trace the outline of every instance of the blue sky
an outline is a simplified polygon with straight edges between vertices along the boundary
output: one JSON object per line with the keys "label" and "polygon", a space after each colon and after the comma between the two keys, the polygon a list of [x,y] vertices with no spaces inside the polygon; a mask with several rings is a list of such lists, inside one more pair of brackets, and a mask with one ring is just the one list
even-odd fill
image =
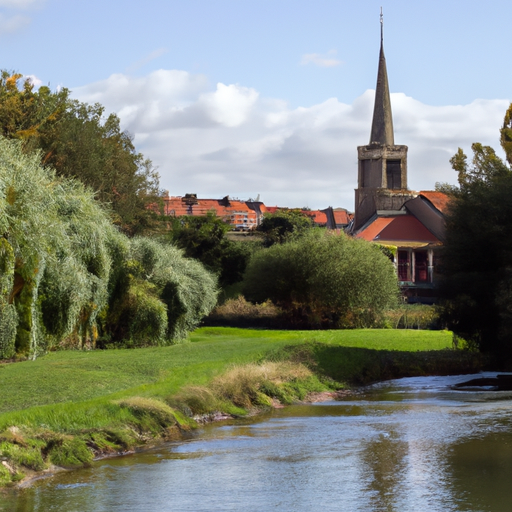
{"label": "blue sky", "polygon": [[68,87],[81,101],[98,101],[119,114],[123,127],[133,133],[136,147],[159,168],[162,186],[174,196],[194,192],[203,197],[260,197],[267,204],[316,207],[341,206],[352,209],[357,170],[356,146],[368,143],[380,37],[379,8],[384,6],[384,38],[395,125],[395,142],[409,146],[409,186],[414,189],[432,189],[436,181],[456,181],[447,161],[460,145],[468,152],[471,142],[478,141],[498,147],[498,130],[511,97],[512,67],[508,65],[509,23],[512,7],[508,1],[464,2],[451,0],[423,2],[356,0],[259,0],[144,0],[0,0],[0,40],[3,68],[34,76],[40,83]]}

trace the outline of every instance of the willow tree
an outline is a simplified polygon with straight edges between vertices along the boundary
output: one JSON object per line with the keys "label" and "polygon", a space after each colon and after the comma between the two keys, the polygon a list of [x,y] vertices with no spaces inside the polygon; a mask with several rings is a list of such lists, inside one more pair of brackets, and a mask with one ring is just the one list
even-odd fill
{"label": "willow tree", "polygon": [[[0,256],[0,281],[2,317],[0,324],[2,357],[11,357],[15,351],[20,355],[34,357],[46,348],[47,335],[63,336],[76,335],[81,342],[94,339],[95,318],[108,301],[107,287],[111,268],[111,258],[109,254],[109,240],[117,235],[108,213],[94,199],[94,195],[79,182],[58,178],[54,172],[41,166],[39,153],[25,154],[20,143],[1,138],[0,143],[0,231],[1,235]],[[17,325],[14,334],[12,327],[14,319]]]}
{"label": "willow tree", "polygon": [[141,237],[130,240],[129,255],[116,282],[116,288],[111,295],[108,318],[105,331],[109,340],[114,343],[123,343],[134,346],[164,345],[181,340],[199,324],[200,320],[212,310],[217,301],[217,278],[196,260],[183,257],[181,249],[147,238]]}

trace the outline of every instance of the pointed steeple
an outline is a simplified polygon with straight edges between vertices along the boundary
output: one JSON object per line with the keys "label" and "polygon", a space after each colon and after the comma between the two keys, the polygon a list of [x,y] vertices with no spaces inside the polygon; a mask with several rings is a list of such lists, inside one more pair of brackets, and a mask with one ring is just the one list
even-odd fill
{"label": "pointed steeple", "polygon": [[394,136],[390,96],[383,45],[383,16],[381,7],[380,24],[381,22],[381,41],[377,81],[372,126],[370,140],[370,144],[377,144],[390,146],[394,145]]}

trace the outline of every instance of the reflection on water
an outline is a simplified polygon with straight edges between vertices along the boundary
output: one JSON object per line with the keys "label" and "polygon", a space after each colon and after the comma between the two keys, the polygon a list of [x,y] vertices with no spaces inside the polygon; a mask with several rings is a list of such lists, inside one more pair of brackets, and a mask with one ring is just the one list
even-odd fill
{"label": "reflection on water", "polygon": [[0,496],[0,511],[30,512],[35,511],[97,512],[136,511],[314,511],[455,511],[509,512],[512,501],[512,393],[506,392],[452,391],[450,385],[465,379],[460,377],[427,377],[398,380],[372,387],[341,402],[295,406],[275,411],[253,422],[241,421],[203,429],[190,441],[169,444],[139,455],[99,461],[90,469],[65,473],[37,482],[32,488]]}

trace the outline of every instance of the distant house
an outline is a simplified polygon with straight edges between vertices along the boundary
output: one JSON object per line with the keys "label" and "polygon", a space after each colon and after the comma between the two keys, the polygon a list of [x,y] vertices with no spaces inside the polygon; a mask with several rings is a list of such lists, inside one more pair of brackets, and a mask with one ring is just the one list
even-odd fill
{"label": "distant house", "polygon": [[196,216],[203,216],[210,212],[221,218],[235,230],[240,231],[247,231],[256,227],[259,223],[263,213],[264,205],[258,202],[248,202],[231,199],[227,196],[221,199],[199,199],[196,194],[187,194],[184,196],[171,196],[167,195],[163,197],[165,215],[176,217],[185,215]]}
{"label": "distant house", "polygon": [[[315,226],[322,227],[333,230],[343,230],[348,227],[353,219],[353,214],[343,208],[335,208],[329,207],[323,210],[298,209],[303,214],[311,219]],[[270,208],[270,206],[266,208],[267,212],[272,213],[282,210],[288,210],[289,208],[275,206]]]}
{"label": "distant house", "polygon": [[436,268],[439,250],[445,239],[445,226],[444,219],[449,199],[445,193],[429,191],[419,192],[410,191],[407,186],[407,146],[395,145],[388,81],[381,32],[381,44],[375,102],[369,145],[358,147],[358,187],[355,192],[355,213],[353,221],[348,230],[354,237],[371,241],[387,246],[391,249],[399,280],[404,296],[411,302],[433,303],[436,299]]}
{"label": "distant house", "polygon": [[[169,216],[176,217],[187,215],[194,216],[203,216],[210,212],[221,218],[236,231],[249,231],[259,226],[266,213],[275,213],[276,211],[289,209],[281,206],[267,207],[260,201],[243,201],[226,196],[221,199],[199,199],[196,194],[187,194],[183,196],[171,196],[167,193],[162,198],[164,205],[164,214]],[[332,229],[346,229],[354,215],[342,208],[334,209],[330,207],[324,210],[300,210],[312,219],[315,225]]]}

